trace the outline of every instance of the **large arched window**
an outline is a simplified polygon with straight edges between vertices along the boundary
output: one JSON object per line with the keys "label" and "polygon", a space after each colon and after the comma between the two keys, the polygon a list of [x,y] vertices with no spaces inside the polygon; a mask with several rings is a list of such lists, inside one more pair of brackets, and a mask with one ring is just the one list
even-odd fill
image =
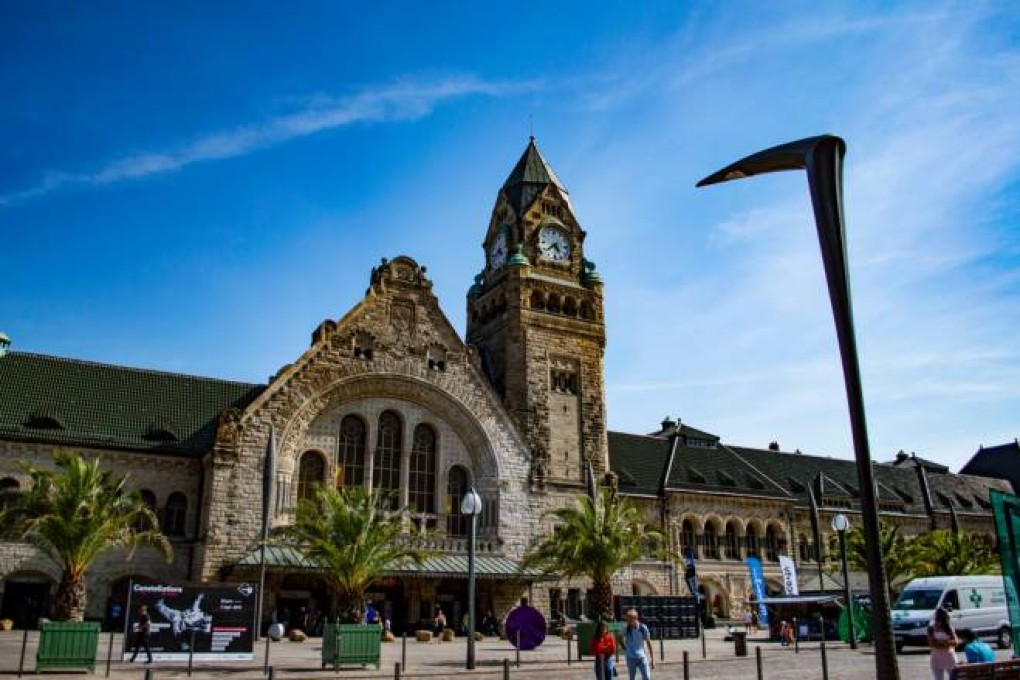
{"label": "large arched window", "polygon": [[469,477],[466,469],[460,466],[454,466],[449,470],[446,496],[447,534],[451,536],[464,536],[468,534],[470,517],[461,514],[460,510],[461,502],[469,487]]}
{"label": "large arched window", "polygon": [[339,446],[339,465],[336,482],[338,486],[356,487],[364,484],[366,448],[366,428],[364,422],[358,416],[348,415],[342,419],[340,427]]}
{"label": "large arched window", "polygon": [[175,492],[170,494],[166,503],[163,514],[163,531],[167,536],[178,537],[184,536],[186,532],[185,526],[187,509],[187,500],[185,495],[179,492]]}
{"label": "large arched window", "polygon": [[768,561],[776,562],[778,560],[780,549],[780,543],[779,538],[775,529],[771,524],[766,528],[765,535],[765,556]]}
{"label": "large arched window", "polygon": [[704,532],[704,557],[711,559],[719,559],[718,532],[716,525],[711,521],[706,521]]}
{"label": "large arched window", "polygon": [[412,448],[409,464],[409,503],[417,513],[435,513],[436,436],[435,432],[430,426],[422,424],[415,428]]}
{"label": "large arched window", "polygon": [[377,447],[373,465],[373,487],[384,493],[392,493],[398,491],[400,486],[400,461],[402,445],[402,423],[398,415],[391,411],[385,411],[379,416],[378,428]]}
{"label": "large arched window", "polygon": [[740,553],[738,541],[738,535],[736,526],[733,521],[728,521],[725,527],[725,557],[729,559],[740,560]]}
{"label": "large arched window", "polygon": [[690,554],[695,554],[695,532],[693,523],[690,519],[686,519],[682,522],[680,539],[681,547],[681,552],[684,557]]}
{"label": "large arched window", "polygon": [[752,525],[748,525],[746,529],[745,538],[745,546],[748,557],[758,557],[760,552],[759,541],[759,537],[756,528]]}
{"label": "large arched window", "polygon": [[302,454],[299,463],[298,486],[298,499],[310,499],[314,497],[317,488],[325,481],[325,462],[323,456],[317,452],[309,451]]}

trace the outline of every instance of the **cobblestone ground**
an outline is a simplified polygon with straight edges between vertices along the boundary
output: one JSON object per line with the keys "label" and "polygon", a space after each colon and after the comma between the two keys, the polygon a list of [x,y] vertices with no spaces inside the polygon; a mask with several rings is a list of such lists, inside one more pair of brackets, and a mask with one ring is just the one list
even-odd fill
{"label": "cobblestone ground", "polygon": [[[488,640],[477,644],[477,669],[465,671],[466,643],[463,638],[451,643],[419,644],[410,639],[407,643],[407,665],[401,679],[465,677],[494,680],[504,678],[504,659],[509,660],[509,677],[514,679],[567,680],[589,680],[595,676],[590,661],[567,663],[566,641],[551,637],[537,650],[521,654],[521,667],[516,666],[516,651],[504,641]],[[762,640],[749,639],[749,656],[735,658],[732,643],[722,641],[722,631],[710,631],[706,643],[707,657],[703,659],[701,641],[667,641],[662,645],[666,661],[658,661],[653,679],[684,679],[682,658],[688,652],[690,680],[755,680],[756,674],[755,647],[761,647],[764,679],[823,679],[820,649],[817,643],[802,644],[799,651]],[[270,662],[275,680],[298,678],[395,678],[395,665],[401,661],[402,641],[383,645],[381,669],[348,668],[321,670],[321,642],[314,638],[303,643],[280,642],[270,644]],[[868,644],[855,651],[839,643],[827,645],[829,680],[874,678],[874,653]],[[195,664],[192,676],[196,678],[263,680],[264,645],[259,647],[254,662]],[[113,660],[109,676],[118,680],[143,680],[146,667],[152,669],[152,680],[187,678],[186,663],[129,664]],[[16,675],[20,664],[23,632],[0,632],[0,675]],[[898,658],[902,680],[931,678],[925,650],[908,651]],[[37,633],[29,633],[24,666],[25,673],[34,673]],[[99,643],[100,658],[94,676],[105,677],[107,651],[110,637],[104,632]],[[89,677],[87,670],[80,672],[44,673],[48,678]],[[114,639],[114,657],[119,650],[119,638]],[[999,658],[1008,658],[1009,651],[998,651]],[[654,643],[657,660],[661,645]]]}

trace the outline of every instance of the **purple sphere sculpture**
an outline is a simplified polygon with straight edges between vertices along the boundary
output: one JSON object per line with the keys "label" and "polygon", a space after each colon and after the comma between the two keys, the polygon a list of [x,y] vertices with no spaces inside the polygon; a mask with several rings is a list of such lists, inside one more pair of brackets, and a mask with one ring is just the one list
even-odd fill
{"label": "purple sphere sculpture", "polygon": [[539,610],[529,605],[521,605],[511,611],[506,620],[505,629],[509,641],[516,647],[519,639],[519,650],[526,651],[534,649],[541,645],[546,636],[547,625],[544,617]]}

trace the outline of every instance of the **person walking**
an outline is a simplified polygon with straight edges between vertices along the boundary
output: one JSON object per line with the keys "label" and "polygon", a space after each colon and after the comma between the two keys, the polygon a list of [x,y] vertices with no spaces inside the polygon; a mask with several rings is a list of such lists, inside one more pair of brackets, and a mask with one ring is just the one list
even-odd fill
{"label": "person walking", "polygon": [[136,659],[140,648],[144,648],[147,656],[146,664],[152,663],[152,656],[148,640],[151,628],[151,620],[145,605],[140,605],[137,611],[138,613],[134,642],[133,653],[129,661],[133,663]]}
{"label": "person walking", "polygon": [[949,613],[945,608],[940,607],[936,612],[933,623],[927,630],[927,638],[930,649],[930,667],[933,673],[933,680],[947,680],[957,665],[957,659],[955,649],[959,642],[956,634],[951,625]]}
{"label": "person walking", "polygon": [[611,680],[615,675],[615,665],[616,643],[614,638],[609,629],[608,625],[604,619],[600,619],[595,629],[588,651],[595,657],[594,666],[596,680]]}
{"label": "person walking", "polygon": [[650,632],[646,625],[640,622],[638,611],[632,608],[625,613],[625,617],[627,624],[621,636],[624,648],[629,680],[634,680],[639,670],[643,680],[650,680],[651,672],[655,667]]}

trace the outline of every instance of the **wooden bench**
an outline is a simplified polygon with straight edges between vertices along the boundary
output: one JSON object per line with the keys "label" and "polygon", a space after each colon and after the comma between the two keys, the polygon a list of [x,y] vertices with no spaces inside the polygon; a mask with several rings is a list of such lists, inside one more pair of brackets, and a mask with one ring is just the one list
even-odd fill
{"label": "wooden bench", "polygon": [[1020,680],[1020,658],[985,663],[964,664],[959,666],[950,673],[951,680]]}

